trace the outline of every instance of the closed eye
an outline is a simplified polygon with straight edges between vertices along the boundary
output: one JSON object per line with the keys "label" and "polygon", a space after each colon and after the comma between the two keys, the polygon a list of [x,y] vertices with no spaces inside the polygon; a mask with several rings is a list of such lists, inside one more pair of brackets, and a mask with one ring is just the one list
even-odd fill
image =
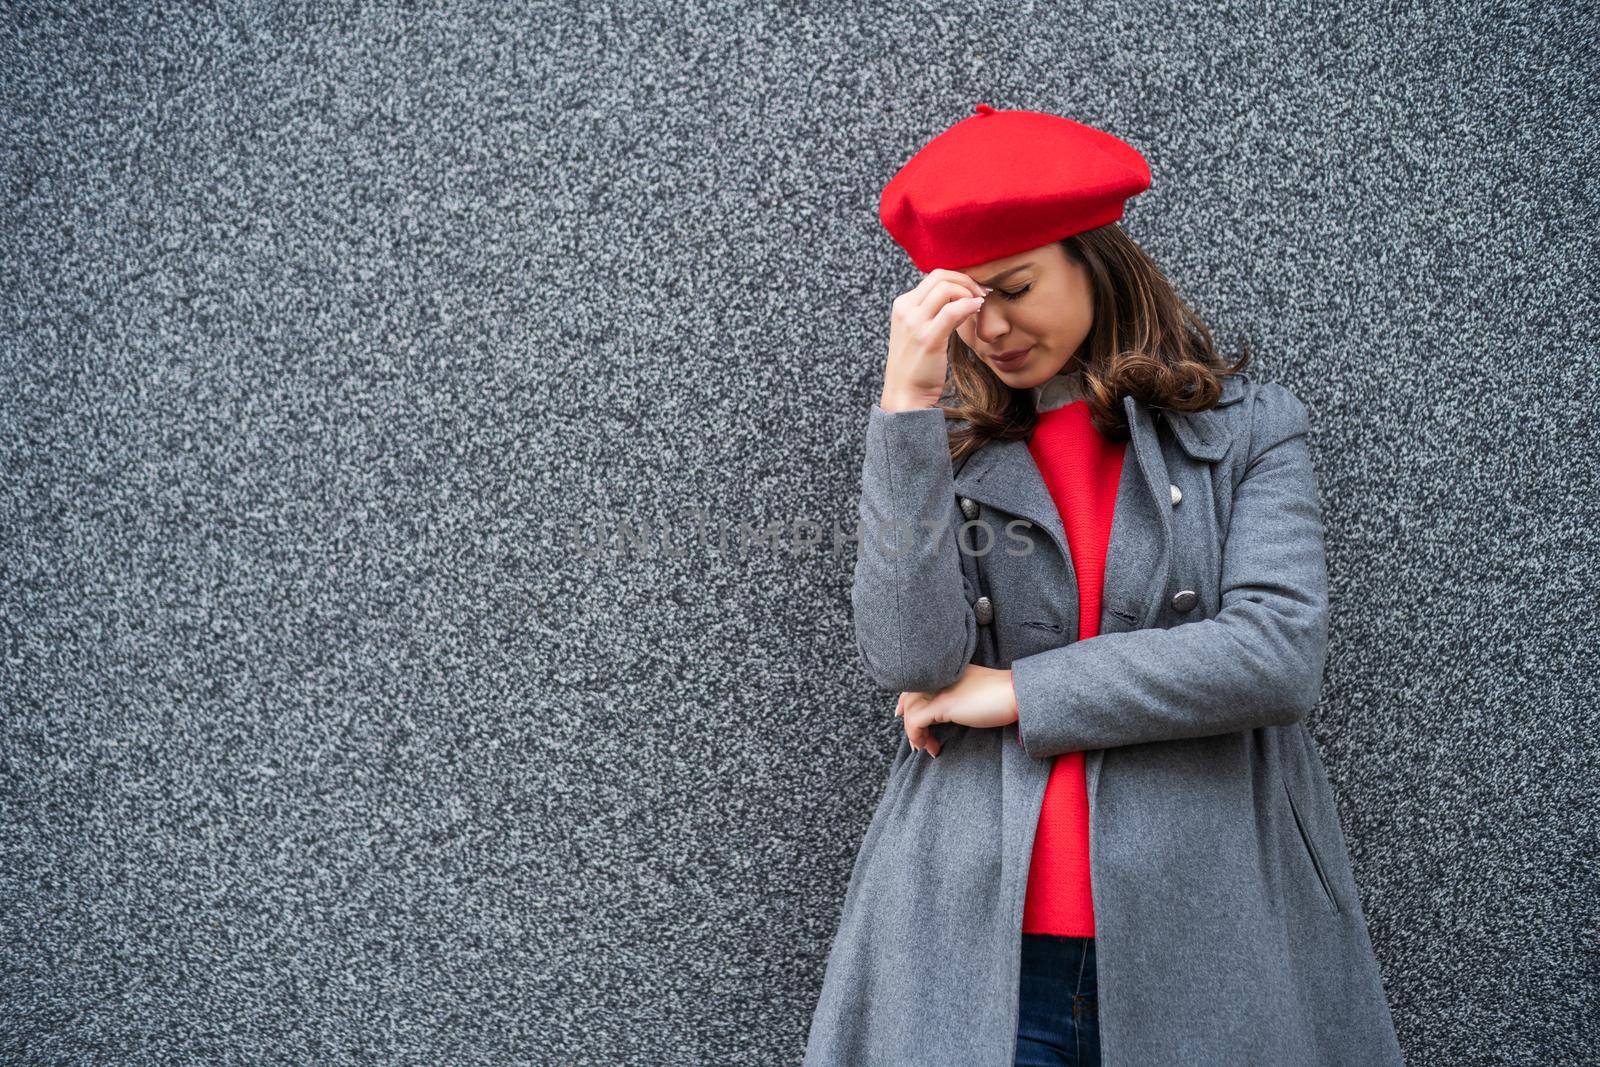
{"label": "closed eye", "polygon": [[1019,290],[1014,291],[1000,290],[998,291],[1009,300],[1015,300],[1026,294],[1032,287],[1031,283]]}

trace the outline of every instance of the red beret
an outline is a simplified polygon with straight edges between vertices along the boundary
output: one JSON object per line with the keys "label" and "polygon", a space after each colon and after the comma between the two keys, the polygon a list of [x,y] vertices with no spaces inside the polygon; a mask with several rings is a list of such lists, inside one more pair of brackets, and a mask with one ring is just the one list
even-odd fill
{"label": "red beret", "polygon": [[907,251],[919,270],[958,269],[1029,250],[1121,219],[1126,199],[1150,188],[1149,165],[1137,150],[1113,135],[1057,115],[1025,110],[1000,110],[978,102],[974,114],[958,122],[925,145],[889,180],[880,197],[879,218],[897,243]]}

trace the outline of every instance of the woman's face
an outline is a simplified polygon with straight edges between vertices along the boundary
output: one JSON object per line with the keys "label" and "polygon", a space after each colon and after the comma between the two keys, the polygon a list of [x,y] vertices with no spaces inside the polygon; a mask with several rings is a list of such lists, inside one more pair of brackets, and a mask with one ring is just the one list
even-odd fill
{"label": "woman's face", "polygon": [[[1093,319],[1091,286],[1086,268],[1069,258],[1059,242],[961,270],[982,285],[995,288],[979,311],[957,327],[957,335],[1007,386],[1019,389],[1036,386],[1062,370],[1087,339]],[[1024,353],[1015,359],[997,359],[1015,352]]]}

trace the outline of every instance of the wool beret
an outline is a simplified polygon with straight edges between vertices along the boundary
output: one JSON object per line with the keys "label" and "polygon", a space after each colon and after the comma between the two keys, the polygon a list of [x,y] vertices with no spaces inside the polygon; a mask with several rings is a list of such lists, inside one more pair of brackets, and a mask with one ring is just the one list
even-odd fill
{"label": "wool beret", "polygon": [[1000,110],[979,102],[974,113],[928,141],[889,181],[880,195],[879,216],[883,225],[923,273],[937,268],[958,269],[1029,250],[1121,219],[1126,200],[1150,187],[1149,165],[1137,150],[1113,135],[1064,117],[1030,110]]}

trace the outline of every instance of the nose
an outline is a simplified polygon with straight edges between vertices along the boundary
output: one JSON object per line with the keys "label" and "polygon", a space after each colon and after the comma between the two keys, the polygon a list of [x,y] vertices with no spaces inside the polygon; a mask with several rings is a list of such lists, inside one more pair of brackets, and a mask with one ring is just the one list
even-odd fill
{"label": "nose", "polygon": [[973,329],[977,337],[987,345],[991,344],[993,338],[1001,336],[1006,332],[1003,316],[997,314],[992,316],[987,313],[992,310],[986,301],[972,317]]}

